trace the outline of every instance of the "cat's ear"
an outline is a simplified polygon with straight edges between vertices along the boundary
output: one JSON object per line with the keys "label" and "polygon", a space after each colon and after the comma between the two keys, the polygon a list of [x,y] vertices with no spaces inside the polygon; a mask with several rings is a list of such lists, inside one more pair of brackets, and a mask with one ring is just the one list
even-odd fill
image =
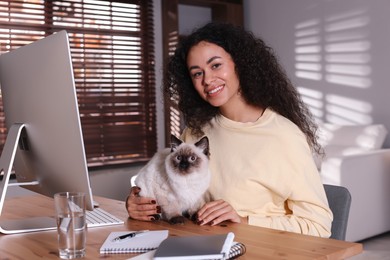
{"label": "cat's ear", "polygon": [[175,136],[173,135],[171,135],[171,152],[175,151],[177,148],[177,147],[183,142]]}
{"label": "cat's ear", "polygon": [[210,156],[209,147],[209,140],[207,136],[202,137],[199,141],[195,143],[195,146],[203,150],[203,153],[208,157]]}

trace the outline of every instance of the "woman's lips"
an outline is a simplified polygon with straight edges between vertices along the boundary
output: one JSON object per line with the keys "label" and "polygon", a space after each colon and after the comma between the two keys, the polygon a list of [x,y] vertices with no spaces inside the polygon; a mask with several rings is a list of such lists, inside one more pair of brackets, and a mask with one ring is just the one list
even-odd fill
{"label": "woman's lips", "polygon": [[206,92],[207,94],[207,95],[211,96],[216,94],[221,91],[224,87],[222,84],[221,86],[219,86],[215,88],[211,89],[211,90]]}

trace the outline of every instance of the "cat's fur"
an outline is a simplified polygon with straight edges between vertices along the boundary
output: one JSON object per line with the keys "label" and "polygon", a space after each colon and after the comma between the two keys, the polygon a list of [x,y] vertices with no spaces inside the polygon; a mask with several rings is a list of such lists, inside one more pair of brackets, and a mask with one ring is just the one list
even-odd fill
{"label": "cat's fur", "polygon": [[161,215],[164,220],[168,220],[171,224],[184,223],[185,219],[184,216],[194,217],[194,215],[207,200],[207,191],[211,178],[208,166],[209,160],[209,142],[206,136],[202,138],[194,144],[185,143],[173,135],[171,137],[171,148],[167,148],[155,154],[151,160],[140,170],[135,181],[136,186],[141,187],[140,196],[155,198],[162,211]]}

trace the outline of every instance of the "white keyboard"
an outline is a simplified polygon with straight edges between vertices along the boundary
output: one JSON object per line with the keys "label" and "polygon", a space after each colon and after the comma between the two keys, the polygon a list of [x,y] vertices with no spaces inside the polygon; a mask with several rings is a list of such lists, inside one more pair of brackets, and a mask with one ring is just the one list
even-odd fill
{"label": "white keyboard", "polygon": [[86,211],[86,218],[87,226],[90,227],[98,227],[102,226],[115,225],[122,224],[125,222],[124,221],[111,214],[104,210],[100,208],[94,208],[94,210],[92,211]]}

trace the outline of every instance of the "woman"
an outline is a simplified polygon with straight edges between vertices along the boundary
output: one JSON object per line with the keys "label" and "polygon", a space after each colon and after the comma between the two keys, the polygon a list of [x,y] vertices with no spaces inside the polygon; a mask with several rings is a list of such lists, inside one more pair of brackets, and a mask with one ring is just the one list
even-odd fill
{"label": "woman", "polygon": [[[321,181],[312,156],[312,152],[321,153],[321,148],[316,139],[316,127],[307,108],[279,65],[271,49],[251,33],[229,24],[209,23],[182,40],[169,62],[164,89],[167,94],[179,97],[179,108],[183,115],[187,128],[183,131],[182,140],[189,142],[194,141],[204,135],[208,136],[210,143],[210,166],[212,178],[209,190],[214,200],[202,206],[197,215],[199,225],[215,225],[225,221],[244,223],[317,236],[330,237],[332,217]],[[131,191],[126,204],[130,217],[142,220],[153,220],[152,216],[161,210],[153,198],[136,197],[139,189],[135,188]]]}

